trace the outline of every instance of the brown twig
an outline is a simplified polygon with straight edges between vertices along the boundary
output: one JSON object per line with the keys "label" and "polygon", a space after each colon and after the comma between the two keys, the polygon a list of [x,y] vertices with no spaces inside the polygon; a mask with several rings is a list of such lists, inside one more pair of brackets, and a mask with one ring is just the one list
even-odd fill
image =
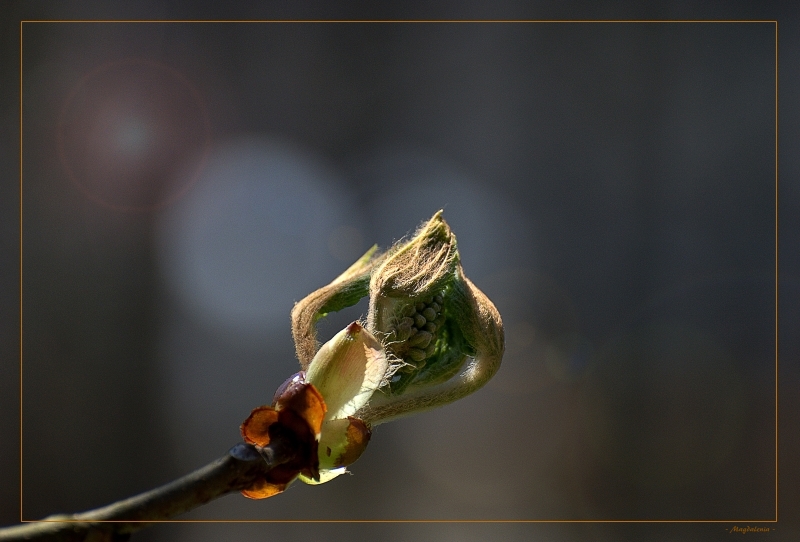
{"label": "brown twig", "polygon": [[296,451],[277,441],[261,449],[246,443],[237,444],[223,457],[183,477],[160,487],[130,498],[93,510],[77,514],[49,516],[43,520],[0,529],[0,541],[88,541],[97,542],[127,540],[130,534],[147,526],[155,521],[170,519],[233,491],[238,491],[248,487],[274,467],[292,459]]}

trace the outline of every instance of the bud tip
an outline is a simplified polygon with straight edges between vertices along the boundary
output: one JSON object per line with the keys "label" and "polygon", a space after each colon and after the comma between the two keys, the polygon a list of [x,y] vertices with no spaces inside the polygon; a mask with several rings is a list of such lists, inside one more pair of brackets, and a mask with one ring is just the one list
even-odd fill
{"label": "bud tip", "polygon": [[353,335],[357,334],[358,333],[363,329],[361,325],[356,321],[353,322],[346,327],[348,334]]}

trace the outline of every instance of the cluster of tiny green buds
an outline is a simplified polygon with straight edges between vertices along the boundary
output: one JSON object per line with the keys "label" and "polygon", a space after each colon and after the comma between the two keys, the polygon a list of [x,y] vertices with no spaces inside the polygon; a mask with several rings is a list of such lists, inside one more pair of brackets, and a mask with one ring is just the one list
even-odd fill
{"label": "cluster of tiny green buds", "polygon": [[387,337],[394,353],[403,360],[417,368],[424,367],[426,359],[431,357],[436,350],[437,332],[443,325],[445,318],[441,311],[443,303],[443,297],[440,293],[435,296],[430,296],[415,303],[408,303],[401,311],[396,322],[391,327]]}

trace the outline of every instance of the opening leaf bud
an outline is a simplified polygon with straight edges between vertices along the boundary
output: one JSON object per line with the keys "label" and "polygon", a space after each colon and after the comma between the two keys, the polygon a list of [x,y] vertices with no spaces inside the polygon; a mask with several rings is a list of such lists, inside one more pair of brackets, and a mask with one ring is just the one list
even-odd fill
{"label": "opening leaf bud", "polygon": [[[317,386],[347,390],[342,396],[354,394],[346,403],[338,403],[320,388],[329,408],[329,420],[355,415],[369,426],[452,402],[478,389],[497,372],[502,358],[504,346],[502,321],[494,305],[463,273],[455,237],[439,211],[410,238],[399,242],[384,254],[377,254],[375,246],[330,284],[314,292],[295,305],[292,314],[292,327],[299,361]],[[375,341],[368,347],[373,356],[376,349],[382,349],[384,361],[374,367],[387,367],[378,385],[380,392],[372,395],[367,390],[378,382],[377,368],[368,383],[362,375],[353,377],[352,384],[328,370],[322,361],[315,370],[317,348],[315,323],[328,313],[354,304],[368,294],[369,308],[365,329]],[[330,357],[330,352],[339,348],[347,333],[322,347],[326,352],[323,357]],[[349,362],[342,361],[342,367],[349,366]]]}

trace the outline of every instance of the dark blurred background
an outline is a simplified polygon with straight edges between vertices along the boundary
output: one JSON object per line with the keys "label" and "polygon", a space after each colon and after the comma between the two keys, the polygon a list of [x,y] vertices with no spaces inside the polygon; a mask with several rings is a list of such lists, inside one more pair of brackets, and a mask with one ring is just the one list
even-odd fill
{"label": "dark blurred background", "polygon": [[[416,525],[190,524],[157,526],[134,536],[136,540],[214,540],[267,534],[287,540],[374,538],[444,540],[575,540],[706,539],[776,515],[775,444],[775,25],[771,23],[30,23],[23,24],[22,63],[23,431],[21,502],[25,519],[88,509],[162,484],[218,457],[239,440],[238,425],[297,368],[287,316],[294,302],[335,277],[374,242],[385,248],[441,208],[458,237],[465,273],[495,302],[505,321],[507,348],[501,371],[485,388],[457,404],[376,428],[368,451],[346,476],[318,488],[299,484],[268,502],[228,496],[192,512],[184,519],[681,520],[731,520],[720,524],[558,524]],[[652,13],[554,7],[507,6],[503,12],[429,10],[422,4],[412,18],[683,19],[778,19],[781,39],[780,285],[781,519],[773,536],[788,540],[800,534],[797,454],[800,299],[797,132],[797,8],[715,11],[703,3],[677,2]],[[18,207],[19,23],[21,19],[404,18],[411,13],[335,12],[321,3],[285,12],[242,7],[232,14],[189,3],[73,6],[16,2],[4,16],[3,101],[5,155],[3,292],[4,318],[0,432],[0,524],[19,521]],[[321,325],[328,337],[366,310],[362,304]]]}

